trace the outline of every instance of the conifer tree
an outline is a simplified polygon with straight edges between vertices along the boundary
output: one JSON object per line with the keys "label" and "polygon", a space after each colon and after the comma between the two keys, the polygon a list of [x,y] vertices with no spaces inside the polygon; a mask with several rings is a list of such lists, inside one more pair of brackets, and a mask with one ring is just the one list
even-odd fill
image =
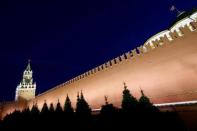
{"label": "conifer tree", "polygon": [[62,113],[63,111],[63,110],[59,101],[59,98],[58,101],[55,112],[58,113]]}
{"label": "conifer tree", "polygon": [[[50,118],[51,122],[50,120],[50,124],[54,124],[53,123],[55,119],[54,116],[55,118],[55,110],[53,104],[54,103],[51,103],[49,108],[49,112],[47,117]],[[48,120],[49,120],[49,119],[48,118]]]}
{"label": "conifer tree", "polygon": [[36,103],[34,104],[33,105],[30,113],[31,115],[32,123],[36,123],[34,124],[37,125],[39,121],[39,118],[40,112],[38,108],[37,103]]}
{"label": "conifer tree", "polygon": [[40,112],[38,108],[37,103],[35,105],[34,103],[31,110],[31,114],[34,116],[40,115],[39,114]]}
{"label": "conifer tree", "polygon": [[50,113],[54,113],[55,110],[52,102],[50,105],[49,111]]}
{"label": "conifer tree", "polygon": [[41,114],[45,114],[49,113],[49,110],[45,99],[43,106],[41,110]]}
{"label": "conifer tree", "polygon": [[66,115],[72,116],[74,112],[70,99],[68,96],[69,95],[67,95],[64,106],[64,111]]}
{"label": "conifer tree", "polygon": [[28,108],[30,107],[26,108],[21,112],[25,114],[30,114],[30,109]]}
{"label": "conifer tree", "polygon": [[30,111],[29,107],[27,108],[26,108],[21,112],[22,122],[23,123],[27,126],[29,125],[28,121],[30,121]]}
{"label": "conifer tree", "polygon": [[126,111],[130,111],[133,110],[131,111],[137,110],[138,104],[138,103],[137,99],[133,96],[132,96],[130,92],[127,88],[126,84],[124,83],[123,97],[122,101],[122,105],[121,105],[123,110]]}
{"label": "conifer tree", "polygon": [[81,90],[81,95],[79,98],[79,94],[78,92],[77,98],[76,113],[76,115],[80,118],[81,117],[86,118],[90,118],[91,114],[91,109],[85,99]]}
{"label": "conifer tree", "polygon": [[145,95],[142,89],[141,92],[141,96],[139,100],[140,106],[143,108],[150,108],[154,105],[150,102],[150,99],[146,96]]}
{"label": "conifer tree", "polygon": [[81,103],[79,93],[78,91],[77,96],[76,109],[76,114],[80,114]]}
{"label": "conifer tree", "polygon": [[84,113],[85,111],[86,113],[88,114],[86,115],[91,114],[91,110],[88,104],[83,95],[82,91],[81,90],[81,95],[80,102],[81,100],[82,109],[84,109]]}

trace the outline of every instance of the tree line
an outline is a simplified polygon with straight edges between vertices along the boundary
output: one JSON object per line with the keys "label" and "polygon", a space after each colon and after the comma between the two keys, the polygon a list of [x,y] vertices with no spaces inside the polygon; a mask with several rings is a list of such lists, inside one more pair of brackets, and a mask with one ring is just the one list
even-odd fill
{"label": "tree line", "polygon": [[101,106],[101,110],[97,112],[92,112],[90,107],[88,103],[84,97],[83,92],[77,94],[77,98],[76,109],[74,110],[68,95],[67,95],[63,107],[58,100],[58,102],[55,109],[53,103],[48,106],[45,101],[40,112],[36,104],[35,103],[31,109],[27,108],[22,111],[15,111],[11,114],[7,115],[0,123],[0,131],[7,130],[28,130],[26,129],[37,130],[41,129],[48,130],[46,129],[63,130],[77,129],[84,130],[111,130],[115,129],[126,130],[172,130],[180,130],[178,131],[186,130],[186,128],[176,112],[161,112],[158,108],[153,105],[148,97],[144,93],[141,89],[141,96],[138,100],[131,94],[124,82],[124,88],[122,94],[122,99],[121,108],[118,108],[108,101],[108,97],[106,96],[104,97],[105,101],[105,104]]}

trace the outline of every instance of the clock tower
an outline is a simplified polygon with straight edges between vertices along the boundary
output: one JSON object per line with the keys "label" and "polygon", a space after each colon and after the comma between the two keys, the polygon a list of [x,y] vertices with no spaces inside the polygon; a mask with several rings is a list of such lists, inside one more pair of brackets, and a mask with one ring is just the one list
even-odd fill
{"label": "clock tower", "polygon": [[31,70],[30,61],[29,59],[28,64],[24,72],[23,73],[23,77],[21,81],[17,87],[16,90],[15,101],[27,100],[31,100],[31,99],[35,98],[36,85],[37,84],[33,82],[33,76],[32,78],[33,71]]}

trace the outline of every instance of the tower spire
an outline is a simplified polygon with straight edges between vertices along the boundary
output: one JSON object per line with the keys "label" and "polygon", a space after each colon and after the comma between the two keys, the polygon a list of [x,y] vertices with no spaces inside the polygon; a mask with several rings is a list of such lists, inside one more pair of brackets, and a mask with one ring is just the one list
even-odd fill
{"label": "tower spire", "polygon": [[31,67],[30,64],[31,60],[29,58],[28,63],[28,64],[26,68],[27,71],[31,71]]}

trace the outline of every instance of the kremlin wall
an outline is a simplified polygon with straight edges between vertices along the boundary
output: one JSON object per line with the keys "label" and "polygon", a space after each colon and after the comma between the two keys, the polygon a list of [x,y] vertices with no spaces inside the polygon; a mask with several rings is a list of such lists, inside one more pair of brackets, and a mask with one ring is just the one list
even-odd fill
{"label": "kremlin wall", "polygon": [[74,107],[76,106],[77,93],[83,91],[84,96],[92,109],[99,109],[104,103],[104,96],[108,96],[109,102],[120,108],[121,104],[123,87],[123,82],[125,82],[132,94],[139,99],[141,88],[144,92],[151,100],[155,104],[193,101],[197,100],[197,21],[197,12],[194,12],[193,14],[178,21],[169,29],[161,32],[153,36],[142,45],[103,64],[55,87],[37,96],[33,99],[26,101],[21,101],[5,103],[0,106],[0,114],[2,119],[7,113],[13,112],[15,110],[21,110],[27,107],[32,107],[32,105],[36,103],[40,110],[42,107],[45,100],[48,105],[52,102],[55,106],[58,101],[63,105],[67,94],[70,98]]}

